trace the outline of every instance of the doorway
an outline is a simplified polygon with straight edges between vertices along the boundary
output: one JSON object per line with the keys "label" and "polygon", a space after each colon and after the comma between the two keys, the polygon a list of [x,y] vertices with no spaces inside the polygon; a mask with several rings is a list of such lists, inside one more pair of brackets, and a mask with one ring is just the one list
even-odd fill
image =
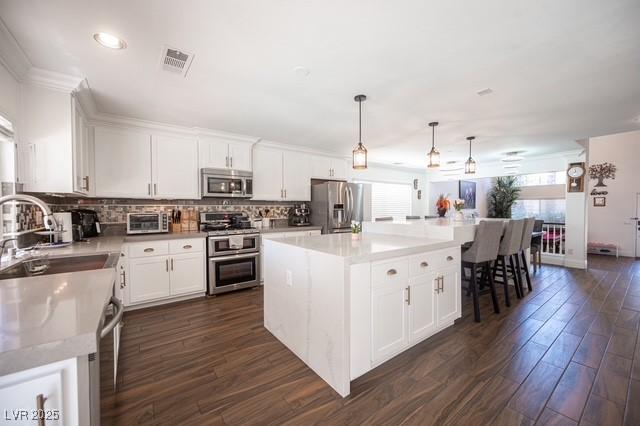
{"label": "doorway", "polygon": [[633,219],[635,223],[635,236],[636,234],[635,243],[635,257],[640,259],[640,193],[636,193],[636,213]]}

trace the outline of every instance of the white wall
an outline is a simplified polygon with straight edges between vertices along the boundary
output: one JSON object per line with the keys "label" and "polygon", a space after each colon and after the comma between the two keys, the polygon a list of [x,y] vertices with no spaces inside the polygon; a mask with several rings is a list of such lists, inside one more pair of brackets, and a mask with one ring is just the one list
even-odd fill
{"label": "white wall", "polygon": [[[607,162],[613,163],[617,168],[615,180],[605,180],[606,188],[596,188],[600,191],[604,190],[608,191],[605,207],[593,207],[593,196],[589,195],[588,208],[588,241],[593,242],[615,243],[619,245],[621,256],[635,256],[635,223],[629,218],[636,217],[636,198],[640,190],[640,131],[635,131],[591,138],[589,140],[589,164],[596,164]],[[588,192],[592,190],[597,181],[590,179]]]}
{"label": "white wall", "polygon": [[[435,204],[437,199],[440,194],[448,194],[451,201],[459,197],[459,181],[455,181],[433,182],[429,182],[427,214],[432,215],[438,214]],[[482,178],[478,179],[463,179],[466,180],[476,182],[476,209],[463,209],[469,213],[473,211],[477,211],[480,217],[487,217],[488,211],[487,195],[493,184],[493,178]]]}
{"label": "white wall", "polygon": [[[425,172],[419,170],[409,169],[403,169],[370,164],[367,170],[354,170],[349,167],[349,181],[363,181],[380,182],[409,184],[413,188],[413,183],[414,179],[418,179],[418,189],[413,189],[412,192],[411,214],[414,215],[422,216],[427,214],[427,208],[428,196],[425,183],[426,177]],[[422,197],[418,200],[418,190],[422,190]]]}
{"label": "white wall", "polygon": [[18,82],[14,78],[7,70],[1,62],[0,65],[0,113],[10,120],[15,124],[18,120],[19,100],[20,87]]}

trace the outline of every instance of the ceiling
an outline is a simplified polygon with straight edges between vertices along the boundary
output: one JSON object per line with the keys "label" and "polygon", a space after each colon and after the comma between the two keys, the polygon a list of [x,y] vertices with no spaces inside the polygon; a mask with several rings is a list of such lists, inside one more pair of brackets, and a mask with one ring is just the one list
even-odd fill
{"label": "ceiling", "polygon": [[[445,161],[467,157],[466,136],[475,135],[474,157],[480,161],[495,161],[505,151],[524,150],[525,156],[542,155],[579,148],[575,140],[586,137],[640,129],[640,2],[633,0],[502,1],[352,0],[348,1],[252,0],[111,0],[107,1],[63,0],[56,1],[0,0],[0,16],[34,66],[87,78],[100,112],[188,126],[203,127],[348,154],[357,140],[357,106],[352,97],[362,92],[369,98],[363,105],[363,139],[373,161],[422,167],[432,137],[426,123],[439,120],[435,141]],[[161,71],[160,54],[163,43],[196,54],[186,78]],[[98,46],[91,36],[101,30],[125,38],[129,48],[119,51]],[[304,66],[311,72],[306,77],[293,68]],[[479,97],[478,90],[492,88],[493,94]]]}

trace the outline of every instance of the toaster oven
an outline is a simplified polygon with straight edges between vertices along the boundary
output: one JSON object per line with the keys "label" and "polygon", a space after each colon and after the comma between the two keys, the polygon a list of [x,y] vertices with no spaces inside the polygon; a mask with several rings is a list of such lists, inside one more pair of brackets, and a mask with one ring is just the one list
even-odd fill
{"label": "toaster oven", "polygon": [[168,213],[129,213],[127,216],[127,234],[138,234],[161,233],[165,233],[169,232]]}

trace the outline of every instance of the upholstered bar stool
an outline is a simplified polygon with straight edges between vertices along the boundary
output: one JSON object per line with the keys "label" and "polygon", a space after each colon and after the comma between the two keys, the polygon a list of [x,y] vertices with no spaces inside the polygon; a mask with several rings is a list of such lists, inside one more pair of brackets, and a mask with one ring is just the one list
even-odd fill
{"label": "upholstered bar stool", "polygon": [[[536,221],[535,218],[526,218],[523,228],[520,251],[516,258],[516,266],[518,270],[518,275],[521,284],[522,284],[522,274],[524,274],[529,292],[531,292],[532,288],[528,264],[527,261],[526,250],[530,248],[531,246],[532,235]],[[522,295],[524,290],[523,286],[521,285],[520,291]],[[522,261],[522,265],[520,264],[520,260]]]}
{"label": "upholstered bar stool", "polygon": [[[537,237],[532,237],[531,246],[531,253],[533,258],[532,262],[534,267],[534,273],[541,265],[542,239],[542,235],[535,236]],[[535,220],[533,232],[541,233],[543,230],[544,220]]]}
{"label": "upholstered bar stool", "polygon": [[499,277],[504,289],[506,306],[510,307],[509,288],[509,277],[513,280],[517,298],[522,298],[520,289],[520,285],[514,259],[518,254],[520,249],[523,229],[524,225],[524,219],[519,220],[511,220],[507,223],[502,240],[499,247],[498,254],[494,267],[493,274],[494,280]]}
{"label": "upholstered bar stool", "polygon": [[[482,268],[482,277],[488,279],[488,283],[495,313],[500,313],[493,275],[491,272],[491,262],[495,260],[497,256],[503,229],[503,224],[498,221],[481,221],[478,226],[473,243],[469,248],[462,253],[462,280],[468,281],[473,298],[474,310],[474,318],[476,322],[480,322],[479,290],[478,275],[478,268]],[[468,279],[466,278],[465,269],[467,268],[471,271]]]}

